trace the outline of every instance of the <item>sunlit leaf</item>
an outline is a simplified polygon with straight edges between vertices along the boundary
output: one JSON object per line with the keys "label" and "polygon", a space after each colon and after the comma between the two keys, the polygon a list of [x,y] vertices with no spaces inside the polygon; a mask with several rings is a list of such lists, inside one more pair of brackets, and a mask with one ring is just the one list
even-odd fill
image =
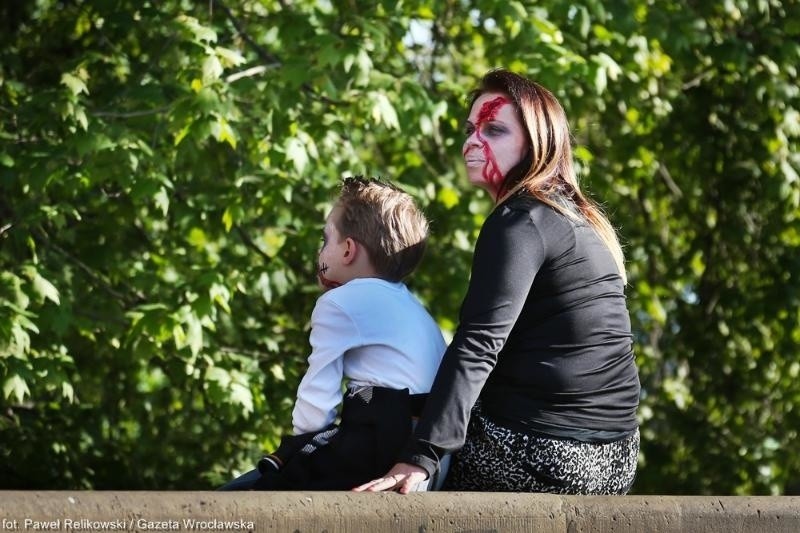
{"label": "sunlit leaf", "polygon": [[217,33],[212,29],[199,23],[197,19],[193,17],[182,14],[177,17],[177,20],[186,26],[187,28],[193,32],[195,39],[202,42],[215,42],[217,39]]}
{"label": "sunlit leaf", "polygon": [[33,282],[34,290],[43,298],[49,299],[57,305],[60,304],[59,293],[56,287],[49,281],[37,273],[34,275]]}
{"label": "sunlit leaf", "polygon": [[447,209],[451,209],[457,205],[459,201],[459,197],[458,193],[454,189],[447,187],[440,188],[437,194],[437,200],[443,204]]}
{"label": "sunlit leaf", "polygon": [[232,402],[242,407],[243,413],[246,417],[247,416],[254,411],[253,396],[249,388],[242,384],[235,382],[230,384],[230,397]]}
{"label": "sunlit leaf", "polygon": [[167,216],[169,209],[170,202],[169,195],[165,187],[160,187],[153,197],[156,206],[161,212],[163,216]]}
{"label": "sunlit leaf", "polygon": [[203,348],[203,332],[201,323],[195,315],[191,315],[187,318],[186,341],[192,354],[197,356]]}
{"label": "sunlit leaf", "polygon": [[286,154],[288,159],[294,163],[295,169],[299,175],[304,171],[309,161],[306,149],[302,142],[298,138],[294,137],[288,140],[286,148]]}
{"label": "sunlit leaf", "polygon": [[222,118],[217,118],[219,119],[212,124],[212,134],[219,142],[226,142],[234,149],[236,149],[237,140],[236,139],[236,135],[234,131],[226,120]]}
{"label": "sunlit leaf", "polygon": [[214,50],[224,67],[229,67],[241,65],[246,61],[243,55],[238,51],[222,47],[216,47]]}
{"label": "sunlit leaf", "polygon": [[61,83],[69,88],[72,92],[76,96],[82,93],[88,94],[88,89],[85,82],[80,78],[69,73],[64,73],[61,77]]}
{"label": "sunlit leaf", "polygon": [[30,391],[25,380],[18,375],[11,375],[5,381],[3,387],[4,396],[7,400],[13,398],[17,403],[21,403],[25,397],[30,395]]}
{"label": "sunlit leaf", "polygon": [[399,123],[397,113],[386,95],[382,93],[378,93],[373,96],[375,102],[372,109],[372,116],[374,121],[379,124],[384,124],[387,128],[394,129],[399,129]]}
{"label": "sunlit leaf", "polygon": [[223,71],[223,66],[219,59],[216,55],[208,55],[203,62],[202,67],[202,82],[205,86],[220,78]]}
{"label": "sunlit leaf", "polygon": [[275,228],[267,228],[262,235],[263,248],[266,254],[270,257],[275,257],[286,242],[286,235],[275,230]]}

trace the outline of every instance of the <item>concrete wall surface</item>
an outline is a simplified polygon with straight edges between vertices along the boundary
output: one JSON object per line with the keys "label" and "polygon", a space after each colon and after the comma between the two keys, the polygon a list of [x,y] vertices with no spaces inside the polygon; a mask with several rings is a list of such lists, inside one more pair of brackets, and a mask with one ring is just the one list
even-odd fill
{"label": "concrete wall surface", "polygon": [[485,533],[491,532],[610,533],[704,532],[709,533],[800,533],[800,497],[590,496],[563,496],[543,494],[434,492],[403,496],[393,493],[366,494],[345,492],[114,492],[88,491],[0,491],[0,531],[221,531],[362,533],[389,532],[435,533],[440,532]]}

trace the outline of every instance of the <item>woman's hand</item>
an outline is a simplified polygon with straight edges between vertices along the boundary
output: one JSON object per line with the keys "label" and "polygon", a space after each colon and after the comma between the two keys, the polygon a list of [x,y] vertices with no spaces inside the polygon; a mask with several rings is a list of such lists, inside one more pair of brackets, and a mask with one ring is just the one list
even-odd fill
{"label": "woman's hand", "polygon": [[409,493],[419,483],[425,480],[428,476],[426,471],[418,466],[406,463],[397,463],[384,477],[378,478],[357,487],[351,490],[358,492],[374,492],[392,490],[405,494]]}

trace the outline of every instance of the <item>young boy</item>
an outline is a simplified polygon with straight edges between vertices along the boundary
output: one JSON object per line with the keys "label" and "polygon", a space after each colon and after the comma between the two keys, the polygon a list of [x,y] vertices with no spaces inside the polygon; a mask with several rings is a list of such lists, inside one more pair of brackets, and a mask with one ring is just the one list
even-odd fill
{"label": "young boy", "polygon": [[[229,490],[348,490],[383,473],[391,466],[410,435],[412,420],[429,392],[446,345],[435,321],[402,282],[420,263],[427,240],[428,223],[409,195],[385,182],[359,177],[344,179],[341,194],[326,220],[316,274],[324,292],[318,299],[311,318],[309,367],[300,384],[293,412],[293,435],[284,437],[277,451],[259,460],[258,469],[222,487]],[[337,409],[341,403],[341,423],[335,424]],[[342,393],[342,378],[348,379],[347,394]]]}

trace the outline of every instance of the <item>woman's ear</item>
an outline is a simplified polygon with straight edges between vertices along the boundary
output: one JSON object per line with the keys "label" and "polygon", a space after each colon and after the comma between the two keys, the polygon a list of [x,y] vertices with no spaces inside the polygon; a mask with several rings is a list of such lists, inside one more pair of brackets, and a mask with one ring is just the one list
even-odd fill
{"label": "woman's ear", "polygon": [[348,236],[345,240],[345,246],[342,260],[345,265],[349,265],[355,260],[358,253],[358,243],[353,239]]}

